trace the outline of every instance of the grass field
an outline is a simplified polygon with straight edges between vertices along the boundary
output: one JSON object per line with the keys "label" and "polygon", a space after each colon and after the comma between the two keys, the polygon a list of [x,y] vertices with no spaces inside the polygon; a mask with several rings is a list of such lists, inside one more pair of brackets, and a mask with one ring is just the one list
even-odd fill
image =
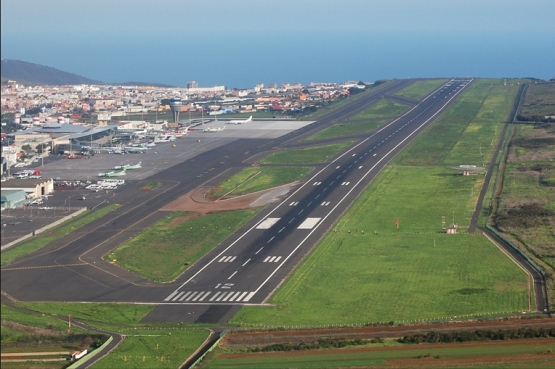
{"label": "grass field", "polygon": [[[458,144],[459,140],[470,140],[476,130],[489,134],[491,141],[501,130],[489,127],[504,121],[512,105],[512,100],[499,97],[505,94],[515,97],[517,87],[502,86],[502,81],[479,80],[429,129],[412,143],[369,187],[334,228],[337,232],[330,232],[306,260],[281,287],[270,301],[275,307],[244,307],[233,319],[234,324],[280,326],[340,324],[392,321],[430,320],[474,315],[528,310],[528,287],[525,274],[480,233],[451,235],[441,233],[443,215],[448,226],[455,219],[460,233],[466,231],[484,176],[463,176],[449,168],[454,156],[466,158],[461,164],[473,164],[467,161],[476,153],[468,153]],[[483,160],[488,161],[493,150],[483,149]],[[432,153],[426,144],[436,144]],[[486,109],[493,117],[484,119]],[[401,224],[398,230],[394,224],[397,218]],[[452,125],[458,126],[456,131],[450,129]]]}
{"label": "grass field", "polygon": [[126,304],[94,303],[33,303],[19,302],[18,305],[34,311],[65,317],[71,315],[74,319],[86,321],[88,325],[99,327],[95,322],[107,323],[115,325],[129,325],[136,324],[156,307],[152,305]]}
{"label": "grass field", "polygon": [[202,344],[209,334],[209,330],[159,329],[151,329],[147,330],[135,329],[126,329],[121,332],[126,335],[125,340],[109,355],[98,362],[92,367],[93,369],[114,368],[177,368]]}
{"label": "grass field", "polygon": [[388,120],[382,119],[374,119],[372,120],[355,122],[351,122],[339,123],[332,126],[311,136],[305,139],[307,141],[320,140],[330,138],[339,137],[370,132],[383,125]]}
{"label": "grass field", "polygon": [[258,167],[254,168],[246,168],[233,176],[220,183],[215,190],[210,193],[210,197],[220,197],[226,195],[231,195],[236,196],[255,192],[271,188],[300,180],[314,168],[308,167]]}
{"label": "grass field", "polygon": [[270,155],[260,161],[261,164],[309,164],[324,163],[339,152],[349,146],[353,142],[347,141],[347,142],[311,147],[301,149],[281,151]]}
{"label": "grass field", "polygon": [[422,99],[437,89],[442,85],[448,81],[447,79],[433,79],[427,80],[417,81],[411,85],[396,93],[397,95],[411,99],[418,100]]}
{"label": "grass field", "polygon": [[258,209],[242,210],[212,213],[202,216],[189,213],[176,212],[151,227],[109,253],[105,258],[109,261],[116,260],[117,264],[148,278],[155,281],[171,281],[231,234],[249,219],[257,213]]}
{"label": "grass field", "polygon": [[1,254],[1,265],[8,264],[17,258],[33,252],[45,246],[49,243],[101,217],[117,208],[119,205],[114,204],[98,209],[91,213],[85,213],[75,218],[69,220],[54,228],[18,245],[12,247]]}
{"label": "grass field", "polygon": [[401,104],[387,99],[383,99],[377,103],[369,108],[361,112],[350,118],[352,120],[357,120],[378,118],[389,117],[394,117],[400,115],[408,109],[408,105]]}
{"label": "grass field", "polygon": [[447,367],[498,368],[547,368],[555,366],[555,354],[550,353],[555,349],[555,341],[537,340],[524,340],[508,344],[495,342],[449,345],[434,345],[424,344],[412,346],[408,345],[400,347],[376,348],[339,349],[289,352],[283,353],[269,353],[229,354],[219,351],[200,367],[204,368],[242,368],[247,369],[318,368],[357,367],[388,367],[405,368],[424,367],[443,368]]}

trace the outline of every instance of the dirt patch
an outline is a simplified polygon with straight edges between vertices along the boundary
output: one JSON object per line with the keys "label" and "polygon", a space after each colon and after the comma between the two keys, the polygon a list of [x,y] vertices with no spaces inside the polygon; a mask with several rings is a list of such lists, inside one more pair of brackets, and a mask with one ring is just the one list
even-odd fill
{"label": "dirt patch", "polygon": [[194,214],[191,214],[179,217],[174,219],[167,227],[171,228],[176,226],[185,221],[200,216],[199,212]]}
{"label": "dirt patch", "polygon": [[217,211],[225,211],[245,209],[263,206],[279,201],[286,197],[294,188],[298,183],[258,192],[256,193],[228,198],[215,201],[207,199],[207,194],[215,187],[201,187],[193,190],[162,208],[161,211],[186,211],[204,214]]}

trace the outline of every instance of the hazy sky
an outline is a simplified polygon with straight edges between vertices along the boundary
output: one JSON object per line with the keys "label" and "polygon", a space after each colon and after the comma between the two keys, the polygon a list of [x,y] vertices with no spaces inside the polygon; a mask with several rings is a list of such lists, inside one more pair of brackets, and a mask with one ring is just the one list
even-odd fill
{"label": "hazy sky", "polygon": [[[487,53],[504,43],[507,55],[510,49],[517,54],[522,45],[527,53],[539,47],[537,58],[554,56],[555,41],[555,0],[368,0],[201,0],[1,0],[1,58],[23,60],[53,67],[104,81],[145,80],[169,83],[169,71],[180,67],[174,60],[182,58],[183,78],[195,79],[195,69],[202,76],[211,75],[210,83],[226,83],[230,73],[249,74],[244,64],[252,63],[253,79],[273,78],[267,71],[267,78],[262,71],[270,58],[255,53],[274,53],[271,60],[280,59],[292,69],[291,57],[299,57],[299,64],[313,63],[305,53],[312,52],[317,63],[343,63],[334,54],[350,52],[357,56],[358,48],[382,48],[384,55],[399,58],[400,54],[396,49],[422,45],[419,56],[417,46],[412,57],[421,58],[427,53],[436,55],[432,49],[436,38],[440,47],[449,45],[449,38],[469,49],[474,42]],[[397,70],[376,62],[372,67],[375,73],[367,78],[380,77],[376,69],[383,68],[385,78],[408,76],[402,73],[411,66],[399,64]],[[165,60],[166,74],[152,71],[160,60]],[[545,78],[546,72],[531,64],[529,71],[522,70],[522,74],[534,75],[534,68]],[[219,62],[207,59],[197,60],[200,55],[209,55],[223,60]],[[493,53],[485,62],[495,62]],[[330,70],[329,77],[342,76]],[[519,70],[527,64],[518,61]],[[122,62],[133,60],[132,66]],[[453,74],[465,72],[453,69]],[[387,54],[389,44],[393,53]],[[279,68],[277,61],[271,67]],[[326,72],[320,64],[320,72]],[[319,79],[330,79],[325,75]]]}

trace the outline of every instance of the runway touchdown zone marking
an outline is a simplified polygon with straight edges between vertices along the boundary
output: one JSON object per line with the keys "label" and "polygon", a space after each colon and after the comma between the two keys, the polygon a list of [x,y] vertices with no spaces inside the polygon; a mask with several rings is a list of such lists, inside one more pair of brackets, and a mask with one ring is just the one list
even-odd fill
{"label": "runway touchdown zone marking", "polygon": [[259,224],[256,228],[257,229],[268,229],[270,228],[279,221],[280,218],[267,218]]}
{"label": "runway touchdown zone marking", "polygon": [[320,218],[306,218],[304,222],[296,229],[311,229],[322,219]]}

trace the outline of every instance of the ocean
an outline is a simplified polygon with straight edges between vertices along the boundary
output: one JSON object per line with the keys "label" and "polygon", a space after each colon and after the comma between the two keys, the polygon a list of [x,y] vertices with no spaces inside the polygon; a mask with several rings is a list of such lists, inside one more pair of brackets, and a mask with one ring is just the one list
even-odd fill
{"label": "ocean", "polygon": [[547,79],[555,77],[554,65],[555,49],[545,34],[528,32],[524,28],[513,32],[486,33],[472,32],[394,32],[374,33],[352,32],[259,32],[255,29],[245,32],[226,33],[206,31],[172,34],[142,33],[84,35],[67,35],[63,34],[13,38],[8,34],[2,34],[1,58],[22,60],[52,67],[109,83],[134,81],[161,83],[184,87],[189,80],[196,80],[201,87],[224,85],[229,88],[250,88],[258,83],[309,82],[338,82],[352,80],[371,82],[379,79],[466,76],[499,78],[528,77]]}

